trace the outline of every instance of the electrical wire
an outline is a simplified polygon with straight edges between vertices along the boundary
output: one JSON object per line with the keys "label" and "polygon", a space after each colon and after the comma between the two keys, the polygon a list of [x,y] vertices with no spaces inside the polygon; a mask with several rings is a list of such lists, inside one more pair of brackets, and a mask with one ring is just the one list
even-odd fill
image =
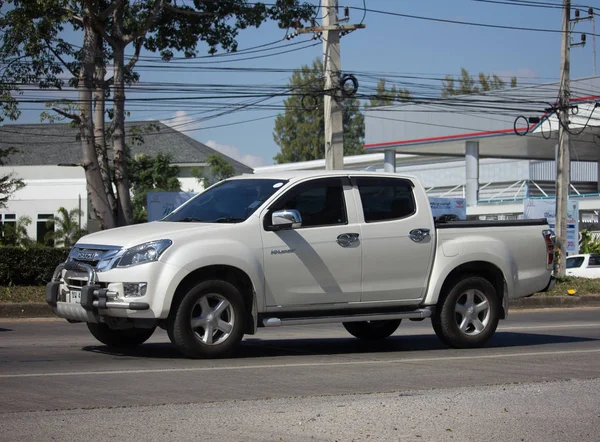
{"label": "electrical wire", "polygon": [[[278,114],[249,119],[228,123],[204,127],[200,129],[176,129],[171,126],[167,125],[166,126],[180,133],[184,133],[217,128],[230,127],[236,125],[259,121],[276,117]],[[71,141],[49,142],[23,142],[13,141],[7,142],[3,140],[0,140],[0,144],[11,145],[23,145],[27,146],[32,145],[60,145],[71,144],[78,145],[81,143],[71,137],[67,138]],[[7,131],[4,126],[0,127],[0,132],[30,136],[35,136],[36,133]],[[158,136],[163,135],[160,133],[152,132],[143,134],[144,138],[151,136]],[[66,136],[61,135],[57,135],[54,137],[66,138]],[[54,136],[50,134],[38,134],[36,135],[51,136]],[[148,124],[156,123],[156,121],[147,121]]]}
{"label": "electrical wire", "polygon": [[[480,27],[500,29],[524,31],[548,33],[557,33],[561,34],[565,32],[561,30],[536,28],[522,27],[506,25],[502,25],[482,23],[464,21],[438,18],[421,16],[374,9],[364,9],[368,12],[384,15],[413,19],[437,22],[443,23],[458,24],[462,25]],[[360,8],[351,6],[350,9],[362,9]],[[588,34],[595,36],[600,36],[596,34]]]}
{"label": "electrical wire", "polygon": [[[546,2],[542,2],[531,0],[505,0],[505,1],[524,6],[527,4],[538,5],[548,5],[557,6],[562,9],[564,7],[562,2],[552,2],[548,1]],[[580,4],[571,4],[571,8],[588,8],[592,6]],[[600,10],[600,8],[596,7],[591,7],[595,10]]]}
{"label": "electrical wire", "polygon": [[556,5],[548,3],[544,4],[533,3],[527,2],[521,2],[517,3],[508,1],[494,0],[470,0],[475,2],[486,3],[497,4],[514,6],[525,7],[541,8],[548,9],[563,9],[563,6],[556,4]]}
{"label": "electrical wire", "polygon": [[366,17],[367,11],[366,4],[366,0],[363,0],[363,16],[360,22],[360,25],[362,25]]}
{"label": "electrical wire", "polygon": [[[304,40],[293,42],[288,42],[284,39],[280,39],[272,42],[251,47],[231,52],[220,53],[206,56],[184,57],[174,57],[169,60],[168,63],[183,63],[187,64],[192,63],[203,63],[196,60],[227,58],[235,58],[249,54],[256,53],[267,52],[295,46],[305,43],[311,40]],[[140,61],[157,61],[164,62],[163,58],[159,56],[139,56]],[[285,43],[278,46],[272,46],[280,43]]]}

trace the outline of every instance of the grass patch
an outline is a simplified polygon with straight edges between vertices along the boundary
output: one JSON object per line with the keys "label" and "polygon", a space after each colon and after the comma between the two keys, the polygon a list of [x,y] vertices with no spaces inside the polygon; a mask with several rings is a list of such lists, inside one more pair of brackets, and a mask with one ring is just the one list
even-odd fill
{"label": "grass patch", "polygon": [[0,289],[0,303],[13,303],[36,302],[45,302],[45,286],[2,286]]}
{"label": "grass patch", "polygon": [[574,290],[575,292],[572,296],[579,296],[600,295],[600,279],[592,279],[573,277],[566,277],[562,278],[558,278],[553,289],[547,292],[537,294],[534,296],[569,296],[569,290]]}

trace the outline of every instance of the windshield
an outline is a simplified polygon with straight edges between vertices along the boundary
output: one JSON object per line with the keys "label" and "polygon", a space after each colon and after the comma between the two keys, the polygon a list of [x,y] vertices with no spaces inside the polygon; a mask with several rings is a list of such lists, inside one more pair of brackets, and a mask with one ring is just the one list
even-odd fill
{"label": "windshield", "polygon": [[244,221],[256,210],[273,194],[288,181],[269,179],[235,179],[224,181],[199,194],[167,216],[161,221],[184,222],[227,223],[235,223]]}
{"label": "windshield", "polygon": [[584,257],[575,257],[571,258],[567,258],[566,263],[566,268],[568,269],[581,267],[584,261]]}

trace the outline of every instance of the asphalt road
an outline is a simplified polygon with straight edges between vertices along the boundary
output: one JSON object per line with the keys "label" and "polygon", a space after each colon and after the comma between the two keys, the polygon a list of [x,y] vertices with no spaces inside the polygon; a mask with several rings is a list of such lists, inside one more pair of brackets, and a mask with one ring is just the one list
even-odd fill
{"label": "asphalt road", "polygon": [[485,349],[455,350],[444,347],[433,334],[429,322],[404,321],[392,338],[379,342],[362,342],[349,336],[341,325],[331,325],[260,329],[257,335],[246,337],[236,358],[220,360],[187,360],[174,351],[161,329],[146,344],[129,353],[116,353],[94,341],[83,324],[71,324],[61,320],[0,320],[0,440],[112,440],[344,440],[581,440],[600,441],[600,309],[512,311]]}

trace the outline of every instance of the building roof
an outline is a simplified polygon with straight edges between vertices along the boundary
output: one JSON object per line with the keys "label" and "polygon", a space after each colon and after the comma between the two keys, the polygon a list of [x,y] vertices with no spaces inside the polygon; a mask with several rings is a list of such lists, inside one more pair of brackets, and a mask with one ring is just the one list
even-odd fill
{"label": "building roof", "polygon": [[[6,165],[21,166],[54,165],[61,163],[80,163],[82,158],[81,143],[77,141],[78,129],[66,124],[30,124],[24,125],[13,124],[0,126],[0,148],[14,147],[20,151],[10,156]],[[171,154],[173,164],[198,164],[205,163],[208,156],[218,152],[206,145],[158,121],[126,122],[127,141],[130,146],[132,155],[143,153],[154,156],[158,153]],[[253,169],[225,155],[221,154],[235,169],[237,173],[252,173]],[[131,128],[140,128],[144,140],[142,144],[130,142]],[[159,130],[150,129],[151,124]]]}

